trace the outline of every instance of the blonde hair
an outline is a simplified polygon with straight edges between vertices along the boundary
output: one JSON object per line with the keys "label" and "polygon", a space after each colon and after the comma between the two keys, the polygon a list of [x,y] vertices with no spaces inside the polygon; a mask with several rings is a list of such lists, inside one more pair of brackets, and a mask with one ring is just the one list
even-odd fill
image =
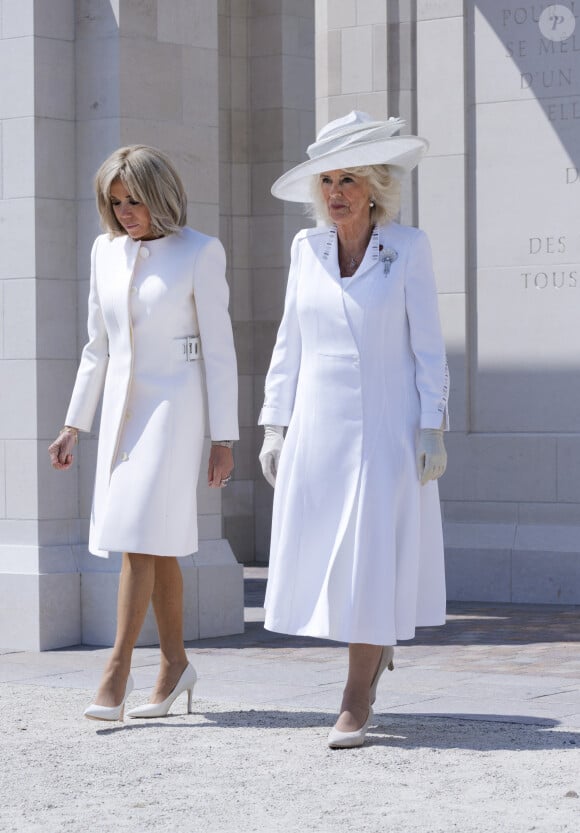
{"label": "blonde hair", "polygon": [[[346,168],[342,169],[346,173],[352,174],[367,181],[370,191],[370,199],[374,202],[374,206],[369,208],[370,214],[370,220],[373,225],[384,225],[396,218],[400,208],[400,181],[389,165],[381,164]],[[312,177],[311,188],[312,201],[307,212],[313,219],[332,225],[332,221],[328,213],[326,203],[323,197],[321,187],[321,174]]]}
{"label": "blonde hair", "polygon": [[94,182],[98,209],[103,227],[113,237],[125,235],[126,232],[116,218],[111,201],[110,189],[115,181],[120,180],[125,186],[133,198],[144,205],[149,210],[151,217],[151,231],[156,236],[165,236],[179,231],[186,224],[187,199],[180,177],[168,157],[158,149],[143,145],[130,145],[116,150],[102,164],[96,173]]}

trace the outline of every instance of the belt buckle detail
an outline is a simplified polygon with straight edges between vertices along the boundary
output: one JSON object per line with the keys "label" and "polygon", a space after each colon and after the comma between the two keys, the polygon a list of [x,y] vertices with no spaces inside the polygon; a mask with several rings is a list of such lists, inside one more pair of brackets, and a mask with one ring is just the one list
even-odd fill
{"label": "belt buckle detail", "polygon": [[198,338],[196,337],[187,336],[185,342],[185,357],[187,362],[195,361],[198,358],[199,346]]}

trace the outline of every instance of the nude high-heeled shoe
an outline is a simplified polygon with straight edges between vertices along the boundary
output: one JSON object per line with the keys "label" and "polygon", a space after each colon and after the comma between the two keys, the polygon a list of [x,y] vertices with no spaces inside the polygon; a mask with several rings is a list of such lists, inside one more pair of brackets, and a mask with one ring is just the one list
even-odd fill
{"label": "nude high-heeled shoe", "polygon": [[173,703],[179,695],[186,690],[188,694],[187,713],[190,714],[192,710],[192,696],[194,687],[197,680],[197,675],[195,670],[192,665],[188,663],[175,687],[168,697],[160,703],[153,704],[149,703],[137,707],[132,709],[127,712],[128,717],[133,718],[146,718],[163,717],[167,715]]}
{"label": "nude high-heeled shoe", "polygon": [[381,676],[386,668],[390,671],[394,670],[394,664],[393,660],[394,656],[394,650],[393,646],[383,646],[378,668],[372,681],[370,689],[370,703],[371,705],[375,704],[377,687]]}
{"label": "nude high-heeled shoe", "polygon": [[342,732],[333,727],[328,736],[328,746],[333,749],[346,748],[353,748],[362,746],[365,740],[366,734],[373,716],[373,710],[369,706],[369,713],[366,721],[360,729],[352,732]]}
{"label": "nude high-heeled shoe", "polygon": [[125,702],[133,689],[134,683],[131,675],[129,675],[124,696],[122,701],[118,706],[110,707],[102,706],[94,703],[89,705],[83,713],[86,718],[94,720],[111,721],[123,721]]}

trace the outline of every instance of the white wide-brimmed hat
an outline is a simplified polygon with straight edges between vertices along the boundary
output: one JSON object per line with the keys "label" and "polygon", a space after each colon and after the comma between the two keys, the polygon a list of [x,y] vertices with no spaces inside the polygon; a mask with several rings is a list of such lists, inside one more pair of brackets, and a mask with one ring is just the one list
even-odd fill
{"label": "white wide-brimmed hat", "polygon": [[428,148],[428,141],[418,136],[394,136],[405,124],[404,120],[392,117],[384,121],[374,121],[368,113],[352,111],[345,116],[332,121],[320,130],[315,142],[307,148],[308,160],[296,166],[277,179],[271,189],[273,196],[283,200],[307,203],[312,201],[311,188],[311,176],[327,171],[368,165],[385,164],[392,166],[396,174],[403,174],[413,169]]}

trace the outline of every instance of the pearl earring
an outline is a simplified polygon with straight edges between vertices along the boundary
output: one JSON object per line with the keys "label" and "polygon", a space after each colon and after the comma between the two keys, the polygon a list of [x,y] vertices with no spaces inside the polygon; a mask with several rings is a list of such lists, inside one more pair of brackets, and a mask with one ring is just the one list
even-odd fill
{"label": "pearl earring", "polygon": [[372,199],[369,203],[370,208],[374,208],[375,207],[375,203]]}

